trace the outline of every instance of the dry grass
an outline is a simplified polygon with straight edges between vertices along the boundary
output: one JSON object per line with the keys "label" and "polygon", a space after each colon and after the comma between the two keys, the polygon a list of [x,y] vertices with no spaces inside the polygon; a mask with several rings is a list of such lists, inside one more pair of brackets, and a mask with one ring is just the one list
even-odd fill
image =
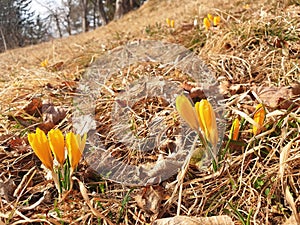
{"label": "dry grass", "polygon": [[[252,2],[236,1],[226,5],[218,2],[207,4],[195,1],[153,1],[148,2],[140,10],[131,13],[120,20],[93,32],[22,49],[16,49],[0,55],[1,80],[0,111],[0,144],[0,191],[1,195],[0,210],[0,224],[107,224],[109,220],[116,224],[150,224],[154,219],[177,215],[200,216],[229,215],[236,224],[283,224],[299,207],[299,175],[300,145],[299,88],[294,88],[292,96],[281,96],[280,102],[288,100],[296,105],[285,107],[277,102],[275,105],[266,104],[267,115],[263,132],[254,138],[251,132],[251,125],[246,119],[238,141],[230,143],[226,153],[224,153],[232,120],[245,114],[252,116],[256,105],[264,99],[262,90],[268,91],[270,86],[280,89],[299,83],[300,26],[299,11],[300,7],[299,2],[275,1],[256,1]],[[91,204],[87,204],[87,200],[76,182],[73,192],[63,202],[57,203],[57,193],[53,183],[45,179],[45,172],[39,167],[40,163],[33,153],[27,142],[27,133],[43,123],[41,116],[30,115],[23,110],[33,97],[52,100],[54,105],[66,108],[67,116],[56,126],[65,131],[71,130],[72,100],[75,95],[74,89],[88,67],[100,56],[108,50],[132,40],[139,39],[165,40],[183,45],[198,54],[215,74],[216,79],[221,83],[221,90],[225,98],[225,116],[227,120],[225,136],[220,152],[225,154],[219,170],[214,174],[210,169],[200,171],[193,165],[186,167],[184,171],[157,185],[144,187],[128,187],[102,178],[93,171],[82,161],[76,174],[76,178],[84,182]],[[133,164],[157,161],[157,153],[162,149],[155,149],[151,154],[143,156],[137,155],[130,149],[126,151],[114,142],[113,136],[106,136],[110,129],[110,109],[117,92],[122,91],[122,83],[130,83],[144,74],[160,77],[169,69],[158,69],[159,65],[146,63],[123,69],[126,73],[131,70],[132,77],[122,80],[121,72],[106,83],[114,91],[101,93],[103,98],[97,102],[96,111],[97,121],[103,125],[98,128],[98,133],[104,138],[113,152],[114,156]],[[133,118],[136,133],[140,138],[147,134],[147,121],[166,106],[158,99],[144,100],[136,108]],[[198,30],[191,25],[197,15],[201,23],[203,18],[208,12],[219,15],[222,20],[220,27],[206,32],[201,26]],[[180,71],[171,71],[166,79],[182,82],[185,75],[178,79]],[[175,29],[171,30],[165,26],[165,17],[175,18]],[[167,118],[171,139],[178,121]],[[40,66],[40,62],[49,59],[49,66],[45,68]],[[164,153],[172,150],[172,145],[166,147]]]}

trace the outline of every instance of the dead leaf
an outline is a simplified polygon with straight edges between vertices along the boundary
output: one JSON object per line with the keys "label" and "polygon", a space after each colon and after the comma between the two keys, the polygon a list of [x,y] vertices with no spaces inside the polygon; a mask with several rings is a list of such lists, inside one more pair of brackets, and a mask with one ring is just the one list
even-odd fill
{"label": "dead leaf", "polygon": [[[252,93],[253,92],[261,99],[263,103],[269,107],[278,109],[288,109],[293,103],[293,99],[294,99],[299,95],[300,89],[300,84],[296,84],[290,87],[281,87],[269,86],[271,87],[261,86],[258,87],[256,86],[251,89]],[[295,102],[296,105],[299,105],[299,102]]]}
{"label": "dead leaf", "polygon": [[242,84],[238,84],[230,83],[232,82],[225,80],[227,81],[221,81],[219,87],[220,92],[222,95],[231,94],[229,95],[239,94],[247,91],[247,86],[249,85]]}
{"label": "dead leaf", "polygon": [[[285,225],[297,225],[297,222],[295,217],[293,213],[290,218],[284,223],[282,224]],[[297,215],[300,216],[300,214]]]}
{"label": "dead leaf", "polygon": [[13,193],[16,187],[16,185],[15,185],[13,180],[12,179],[8,179],[8,180],[4,182],[1,179],[0,182],[0,195],[4,197],[6,201],[8,201],[14,199],[13,197]]}
{"label": "dead leaf", "polygon": [[135,201],[136,201],[138,206],[142,209],[146,211],[154,214],[158,214],[160,209],[161,203],[161,201],[165,199],[165,194],[161,186],[150,186],[142,189],[142,191],[135,196],[134,197]]}
{"label": "dead leaf", "polygon": [[25,138],[14,137],[8,141],[7,145],[11,151],[16,151],[21,154],[26,152],[28,151],[27,144],[29,143],[26,143],[27,139],[27,137]]}
{"label": "dead leaf", "polygon": [[290,206],[291,208],[296,221],[296,224],[300,224],[300,219],[299,214],[298,214],[296,205],[293,197],[291,193],[290,192],[288,187],[286,187],[285,192],[285,196],[286,200]]}
{"label": "dead leaf", "polygon": [[234,224],[230,217],[228,216],[223,216],[203,217],[197,217],[179,216],[174,216],[176,217],[160,219],[154,221],[153,225],[199,225],[232,225]]}
{"label": "dead leaf", "polygon": [[66,110],[63,107],[59,106],[54,106],[52,102],[47,100],[44,100],[42,106],[42,117],[45,125],[47,123],[56,125],[58,122],[65,118],[66,114]]}
{"label": "dead leaf", "polygon": [[50,71],[54,72],[62,70],[64,65],[64,62],[60,61],[62,62],[55,63],[55,64],[48,67]]}
{"label": "dead leaf", "polygon": [[24,111],[28,114],[33,116],[40,117],[41,114],[42,102],[40,98],[32,98],[30,102],[27,106],[24,107]]}

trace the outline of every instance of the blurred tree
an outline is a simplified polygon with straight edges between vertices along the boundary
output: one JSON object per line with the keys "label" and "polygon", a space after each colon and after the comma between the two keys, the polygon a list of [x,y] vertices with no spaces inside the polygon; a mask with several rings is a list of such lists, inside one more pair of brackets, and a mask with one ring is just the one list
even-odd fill
{"label": "blurred tree", "polygon": [[0,3],[0,50],[1,52],[11,48],[22,47],[29,44],[34,44],[46,39],[48,35],[47,28],[43,25],[43,21],[39,17],[35,17],[34,12],[32,12],[30,8],[31,0],[1,0]]}

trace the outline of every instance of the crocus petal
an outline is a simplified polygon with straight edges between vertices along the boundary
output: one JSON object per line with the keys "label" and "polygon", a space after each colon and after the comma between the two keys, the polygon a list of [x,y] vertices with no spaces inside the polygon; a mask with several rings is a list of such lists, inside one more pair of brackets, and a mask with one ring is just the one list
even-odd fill
{"label": "crocus petal", "polygon": [[208,30],[209,29],[211,25],[208,18],[204,18],[203,20],[203,24],[206,30]]}
{"label": "crocus petal", "polygon": [[166,18],[166,22],[168,27],[172,26],[171,25],[171,22],[169,18]]}
{"label": "crocus petal", "polygon": [[172,20],[170,22],[170,27],[173,28],[175,27],[175,22],[176,21]]}
{"label": "crocus petal", "polygon": [[201,129],[205,134],[205,129],[206,129],[201,119],[200,114],[200,102],[196,102],[195,105],[196,115]]}
{"label": "crocus petal", "polygon": [[219,25],[221,20],[219,16],[217,16],[213,18],[213,24],[214,26],[218,26]]}
{"label": "crocus petal", "polygon": [[195,110],[192,105],[191,101],[184,95],[178,95],[176,99],[176,106],[177,110],[180,115],[188,124],[192,129],[197,130],[199,129],[199,125],[196,114]]}
{"label": "crocus petal", "polygon": [[82,156],[82,153],[84,148],[86,137],[86,135],[81,139],[80,135],[77,135],[72,132],[68,132],[66,136],[66,144],[70,160],[70,164],[73,170],[76,166],[77,166]]}
{"label": "crocus petal", "polygon": [[260,133],[262,129],[262,125],[263,125],[265,119],[266,113],[264,106],[261,104],[260,104],[256,106],[256,112],[255,112],[253,120],[260,126],[253,125],[253,134],[256,135]]}
{"label": "crocus petal", "polygon": [[229,136],[231,138],[229,139],[236,140],[237,140],[239,135],[240,123],[239,119],[237,117],[232,124],[232,125]]}
{"label": "crocus petal", "polygon": [[53,170],[53,157],[52,157],[50,148],[49,143],[46,136],[44,132],[38,128],[36,129],[36,133],[32,133],[28,134],[28,140],[33,150],[37,156],[45,166],[47,168],[50,170]]}
{"label": "crocus petal", "polygon": [[48,132],[48,135],[50,147],[57,161],[62,165],[64,164],[65,156],[65,150],[64,145],[65,147],[64,141],[64,137],[62,133],[59,129],[55,129],[54,131],[53,129]]}
{"label": "crocus petal", "polygon": [[203,100],[200,101],[200,103],[196,104],[197,109],[196,109],[198,116],[200,126],[203,131],[204,132],[207,139],[214,147],[217,145],[218,139],[218,133],[216,121],[216,117],[213,109],[209,101],[203,99]]}
{"label": "crocus petal", "polygon": [[207,18],[211,21],[213,21],[213,16],[212,15],[208,13],[207,16]]}

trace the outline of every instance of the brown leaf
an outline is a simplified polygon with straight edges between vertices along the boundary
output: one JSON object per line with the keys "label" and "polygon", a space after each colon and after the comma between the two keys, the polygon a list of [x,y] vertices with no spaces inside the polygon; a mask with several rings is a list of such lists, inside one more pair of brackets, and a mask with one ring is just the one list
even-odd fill
{"label": "brown leaf", "polygon": [[13,181],[12,179],[8,179],[8,180],[4,182],[1,179],[0,182],[0,195],[4,197],[7,201],[14,199],[13,197],[13,193],[16,187],[16,186]]}
{"label": "brown leaf", "polygon": [[53,65],[49,66],[49,70],[55,72],[55,71],[59,71],[63,69],[64,64],[65,63],[61,61],[61,62],[56,63]]}
{"label": "brown leaf", "polygon": [[160,219],[154,221],[153,225],[199,225],[232,225],[234,224],[230,217],[226,216],[222,216],[204,217],[197,217],[179,216],[174,216],[176,217]]}
{"label": "brown leaf", "polygon": [[148,186],[150,187],[145,187],[142,191],[135,196],[134,197],[135,201],[136,201],[138,206],[142,209],[149,213],[158,214],[161,205],[161,201],[165,199],[165,194],[161,187],[159,186]]}
{"label": "brown leaf", "polygon": [[[282,224],[285,225],[297,225],[297,223],[296,218],[294,214],[292,214],[290,218],[284,223]],[[300,216],[300,214],[297,215]]]}
{"label": "brown leaf", "polygon": [[41,115],[42,102],[40,98],[33,98],[27,106],[25,106],[24,110],[27,114],[38,117]]}
{"label": "brown leaf", "polygon": [[[252,88],[252,92],[256,93],[256,94],[263,102],[263,103],[269,107],[273,108],[286,109],[290,107],[293,103],[293,99],[298,95],[299,95],[300,90],[300,85],[298,84],[297,84],[290,87],[278,87],[272,86],[268,87],[264,86],[256,87],[256,86]],[[299,105],[299,102],[295,102],[296,105]]]}
{"label": "brown leaf", "polygon": [[66,114],[66,113],[65,109],[60,106],[54,106],[53,103],[47,100],[45,100],[44,102],[43,100],[42,111],[42,117],[45,125],[46,124],[53,124],[55,125],[60,121],[65,118]]}

